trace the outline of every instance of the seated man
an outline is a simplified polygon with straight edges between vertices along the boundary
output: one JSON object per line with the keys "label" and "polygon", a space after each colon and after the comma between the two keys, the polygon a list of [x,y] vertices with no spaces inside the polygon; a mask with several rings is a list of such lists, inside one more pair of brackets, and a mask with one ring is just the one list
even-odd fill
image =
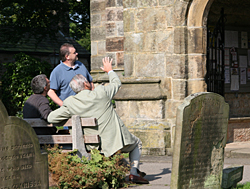
{"label": "seated man", "polygon": [[[64,120],[69,118],[73,115],[78,115],[85,118],[92,117],[97,118],[98,125],[96,129],[90,128],[85,128],[83,133],[88,134],[99,135],[101,139],[101,148],[103,153],[107,157],[112,155],[119,150],[122,152],[129,152],[129,156],[131,167],[129,178],[133,183],[148,184],[148,180],[144,179],[145,173],[139,171],[139,162],[141,154],[142,144],[139,138],[130,133],[117,114],[114,109],[111,101],[113,97],[118,91],[119,87],[121,86],[121,82],[118,76],[112,69],[112,60],[110,61],[106,56],[103,60],[103,67],[100,68],[109,75],[109,86],[100,85],[93,90],[91,90],[92,86],[85,77],[79,74],[73,77],[70,83],[70,87],[78,94],[69,97],[63,101],[63,105],[57,110],[51,112],[48,117],[48,121],[52,123],[59,123]],[[88,149],[93,148],[93,146],[86,145]]]}
{"label": "seated man", "polygon": [[[31,87],[34,93],[35,94],[31,95],[25,103],[23,109],[23,118],[40,118],[45,120],[46,121],[49,114],[52,111],[49,105],[49,100],[46,98],[48,90],[50,89],[50,82],[44,74],[42,74],[34,77],[31,82]],[[51,135],[56,133],[56,127],[53,127],[49,128],[34,128],[36,134]]]}

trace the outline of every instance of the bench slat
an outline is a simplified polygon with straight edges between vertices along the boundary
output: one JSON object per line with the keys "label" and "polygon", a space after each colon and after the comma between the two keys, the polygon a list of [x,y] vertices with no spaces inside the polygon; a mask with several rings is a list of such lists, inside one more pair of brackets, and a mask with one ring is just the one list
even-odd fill
{"label": "bench slat", "polygon": [[[33,127],[45,127],[62,126],[70,126],[68,127],[72,126],[72,120],[70,119],[65,122],[66,123],[58,124],[52,124],[48,123],[45,121],[41,119],[33,118],[35,119],[23,119],[27,122]],[[81,118],[81,123],[83,127],[92,127],[97,126],[97,123],[96,118]]]}
{"label": "bench slat", "polygon": [[37,135],[38,139],[40,144],[68,144],[72,143],[72,136],[70,135]]}
{"label": "bench slat", "polygon": [[[72,135],[37,135],[38,139],[40,144],[71,144],[72,142]],[[85,144],[88,143],[100,143],[100,139],[99,135],[84,135],[84,140]]]}
{"label": "bench slat", "polygon": [[100,143],[100,139],[99,135],[83,135],[84,137],[84,143],[87,144],[91,143],[96,144]]}

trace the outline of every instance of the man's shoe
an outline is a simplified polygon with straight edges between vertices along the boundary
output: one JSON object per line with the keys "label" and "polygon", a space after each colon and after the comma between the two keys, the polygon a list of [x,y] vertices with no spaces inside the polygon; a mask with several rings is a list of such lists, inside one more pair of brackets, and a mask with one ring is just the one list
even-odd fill
{"label": "man's shoe", "polygon": [[149,184],[149,181],[140,176],[138,176],[130,174],[129,177],[129,181],[132,181],[133,183],[140,184]]}
{"label": "man's shoe", "polygon": [[145,172],[141,172],[138,168],[137,170],[137,175],[138,173],[141,177],[145,177],[146,175],[146,173]]}

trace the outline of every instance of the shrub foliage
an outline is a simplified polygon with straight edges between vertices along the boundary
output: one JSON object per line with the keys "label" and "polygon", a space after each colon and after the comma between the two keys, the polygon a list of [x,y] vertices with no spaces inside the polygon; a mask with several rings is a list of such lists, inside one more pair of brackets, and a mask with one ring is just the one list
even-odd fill
{"label": "shrub foliage", "polygon": [[51,65],[47,62],[44,61],[42,62],[37,59],[27,55],[23,53],[19,53],[14,56],[15,62],[4,63],[2,68],[5,72],[1,78],[1,94],[0,98],[4,104],[7,110],[9,115],[14,116],[16,115],[20,117],[23,107],[24,103],[28,98],[33,93],[30,85],[32,78],[40,74],[46,74],[48,78],[52,69]]}
{"label": "shrub foliage", "polygon": [[57,184],[59,188],[99,188],[106,189],[111,188],[126,187],[125,178],[126,174],[129,170],[129,167],[124,163],[122,155],[116,154],[111,157],[106,157],[100,154],[98,150],[91,150],[91,158],[89,161],[85,156],[81,159],[76,155],[76,151],[69,153],[63,153],[57,146],[52,148],[47,148],[48,154],[49,166],[49,170],[52,174],[52,178]]}

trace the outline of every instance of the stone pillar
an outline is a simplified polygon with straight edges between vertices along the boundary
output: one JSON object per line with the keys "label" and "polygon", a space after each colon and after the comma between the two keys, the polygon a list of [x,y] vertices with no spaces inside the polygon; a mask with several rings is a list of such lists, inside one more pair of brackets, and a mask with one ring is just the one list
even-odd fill
{"label": "stone pillar", "polygon": [[106,50],[107,56],[112,57],[113,59],[113,67],[114,69],[118,68],[122,68],[123,70],[124,62],[124,42],[123,21],[123,7],[122,0],[107,0],[106,3],[106,15],[107,19],[106,26]]}
{"label": "stone pillar", "polygon": [[106,1],[104,0],[91,0],[90,4],[91,12],[90,10],[91,22],[91,70],[93,71],[95,70],[99,70],[101,65],[102,59],[106,54]]}

